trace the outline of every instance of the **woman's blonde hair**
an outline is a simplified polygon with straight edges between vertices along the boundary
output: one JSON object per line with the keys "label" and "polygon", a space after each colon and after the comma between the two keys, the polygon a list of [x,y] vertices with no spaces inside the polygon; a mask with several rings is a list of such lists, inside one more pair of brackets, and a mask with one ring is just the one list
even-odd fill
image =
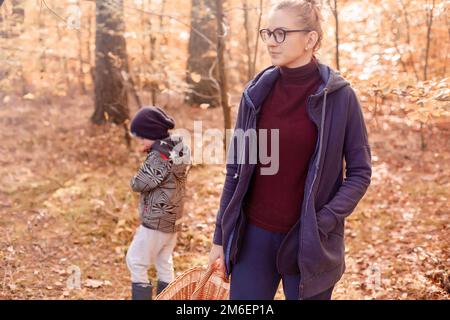
{"label": "woman's blonde hair", "polygon": [[271,8],[270,12],[283,9],[289,9],[293,11],[300,20],[304,27],[310,30],[318,32],[318,39],[313,49],[313,52],[316,52],[320,47],[323,36],[323,32],[321,24],[322,19],[321,8],[319,4],[314,0],[280,0],[275,3]]}

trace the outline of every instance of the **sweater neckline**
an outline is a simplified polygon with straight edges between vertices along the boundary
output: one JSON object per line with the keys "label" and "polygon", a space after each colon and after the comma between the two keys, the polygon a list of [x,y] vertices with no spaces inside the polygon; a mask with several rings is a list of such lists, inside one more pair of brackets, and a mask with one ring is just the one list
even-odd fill
{"label": "sweater neckline", "polygon": [[318,63],[314,56],[313,56],[309,63],[299,67],[290,68],[285,66],[280,66],[280,71],[281,77],[285,80],[292,82],[298,83],[302,83],[310,79],[320,75],[318,67]]}

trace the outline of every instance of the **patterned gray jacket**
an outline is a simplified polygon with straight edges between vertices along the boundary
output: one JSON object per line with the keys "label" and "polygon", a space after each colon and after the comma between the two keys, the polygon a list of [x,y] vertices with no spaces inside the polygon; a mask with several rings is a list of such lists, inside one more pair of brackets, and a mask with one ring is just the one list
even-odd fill
{"label": "patterned gray jacket", "polygon": [[133,191],[140,192],[139,209],[139,213],[142,225],[148,228],[168,233],[172,233],[180,230],[183,211],[185,188],[187,177],[191,162],[190,153],[188,146],[184,144],[181,137],[175,136],[169,136],[168,138],[155,141],[150,150],[146,159],[141,166],[136,175],[131,178],[130,184]]}

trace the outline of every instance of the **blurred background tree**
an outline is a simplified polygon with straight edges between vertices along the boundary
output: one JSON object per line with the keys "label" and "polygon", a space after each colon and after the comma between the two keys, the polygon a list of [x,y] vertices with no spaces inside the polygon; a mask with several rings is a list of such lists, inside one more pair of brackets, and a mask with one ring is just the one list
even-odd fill
{"label": "blurred background tree", "polygon": [[[258,30],[263,27],[271,0],[233,0],[221,1],[223,8],[221,21],[218,25],[216,2],[203,0],[180,1],[172,0],[152,0],[92,1],[70,0],[66,2],[50,1],[5,0],[0,10],[1,53],[0,84],[2,97],[14,93],[30,98],[47,100],[54,96],[90,95],[94,100],[93,122],[102,124],[105,120],[126,124],[130,112],[146,104],[207,109],[211,107],[222,107],[225,127],[230,127],[244,86],[257,72],[270,64],[266,49],[259,41]],[[419,125],[422,149],[426,147],[425,128],[433,126],[429,119],[448,115],[448,69],[449,33],[448,0],[389,0],[383,1],[327,0],[322,2],[325,38],[318,57],[338,70],[352,82],[373,121],[378,124],[380,117],[393,114],[407,117]],[[224,32],[218,43],[219,25]],[[224,66],[221,73],[219,62]]]}

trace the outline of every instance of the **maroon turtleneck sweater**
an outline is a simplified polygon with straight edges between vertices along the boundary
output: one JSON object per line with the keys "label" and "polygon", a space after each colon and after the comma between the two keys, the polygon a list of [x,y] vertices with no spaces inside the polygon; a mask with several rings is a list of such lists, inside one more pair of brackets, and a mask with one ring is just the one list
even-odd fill
{"label": "maroon turtleneck sweater", "polygon": [[299,218],[300,214],[309,162],[314,152],[317,138],[317,128],[307,115],[306,106],[307,98],[316,92],[322,80],[314,57],[309,64],[294,68],[280,67],[280,75],[262,106],[257,121],[257,129],[267,129],[268,135],[268,153],[272,158],[270,144],[271,138],[269,129],[279,129],[279,168],[277,173],[273,175],[261,175],[260,167],[270,167],[270,164],[262,165],[259,159],[250,183],[248,191],[244,199],[243,209],[250,223],[273,232],[288,232]]}

